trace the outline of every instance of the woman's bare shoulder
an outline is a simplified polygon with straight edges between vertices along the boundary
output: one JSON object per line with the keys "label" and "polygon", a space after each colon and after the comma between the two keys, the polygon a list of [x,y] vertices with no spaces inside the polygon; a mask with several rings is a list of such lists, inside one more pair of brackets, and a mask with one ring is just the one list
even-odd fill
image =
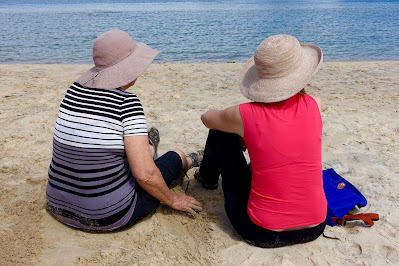
{"label": "woman's bare shoulder", "polygon": [[320,111],[321,111],[322,105],[322,101],[320,97],[316,95],[310,94],[308,95],[313,98],[316,102],[318,106]]}

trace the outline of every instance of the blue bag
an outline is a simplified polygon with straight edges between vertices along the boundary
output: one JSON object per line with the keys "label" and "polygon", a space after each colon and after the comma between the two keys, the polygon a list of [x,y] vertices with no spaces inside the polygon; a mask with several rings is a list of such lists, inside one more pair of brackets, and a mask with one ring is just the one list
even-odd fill
{"label": "blue bag", "polygon": [[368,226],[372,226],[374,221],[379,219],[378,214],[370,213],[366,213],[355,215],[347,215],[350,210],[357,205],[359,208],[367,205],[367,200],[359,191],[359,190],[346,180],[335,172],[333,168],[323,170],[323,185],[328,204],[327,211],[327,224],[334,227],[337,223],[343,225],[348,221],[353,220],[363,220]]}

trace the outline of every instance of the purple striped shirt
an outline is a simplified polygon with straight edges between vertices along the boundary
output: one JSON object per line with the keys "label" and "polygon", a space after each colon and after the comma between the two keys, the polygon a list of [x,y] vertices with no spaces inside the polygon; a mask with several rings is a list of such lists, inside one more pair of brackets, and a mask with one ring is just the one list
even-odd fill
{"label": "purple striped shirt", "polygon": [[147,135],[146,121],[142,105],[136,95],[125,91],[120,88],[111,90],[86,88],[74,82],[68,90],[60,106],[53,137],[53,156],[48,172],[49,176],[46,193],[48,208],[60,221],[71,226],[88,230],[103,231],[108,231],[116,229],[126,224],[133,213],[136,204],[135,181],[128,164],[123,141],[124,136],[139,135]]}

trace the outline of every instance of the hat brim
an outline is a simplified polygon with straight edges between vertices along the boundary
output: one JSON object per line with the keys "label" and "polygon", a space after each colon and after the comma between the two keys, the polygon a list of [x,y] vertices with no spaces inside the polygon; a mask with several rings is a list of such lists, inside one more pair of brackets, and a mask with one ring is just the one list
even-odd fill
{"label": "hat brim", "polygon": [[160,51],[151,48],[143,43],[136,43],[136,46],[134,50],[130,55],[120,62],[112,66],[99,70],[95,66],[78,78],[77,82],[86,87],[108,89],[118,88],[132,82],[145,72],[155,58],[160,52]]}
{"label": "hat brim", "polygon": [[318,46],[311,44],[301,43],[303,59],[301,63],[297,68],[287,75],[282,77],[266,79],[259,79],[257,74],[254,57],[250,58],[243,68],[241,72],[239,83],[240,89],[243,95],[247,98],[253,101],[266,103],[283,101],[294,95],[303,89],[318,70],[323,60],[323,54],[321,50]]}

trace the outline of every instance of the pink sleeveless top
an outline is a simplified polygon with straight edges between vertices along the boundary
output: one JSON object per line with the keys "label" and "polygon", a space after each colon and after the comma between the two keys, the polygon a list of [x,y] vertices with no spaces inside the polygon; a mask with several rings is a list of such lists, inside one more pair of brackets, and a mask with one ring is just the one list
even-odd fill
{"label": "pink sleeveless top", "polygon": [[246,103],[239,106],[244,128],[244,138],[251,161],[252,171],[252,181],[247,210],[252,222],[263,228],[271,230],[285,229],[322,223],[326,217],[327,203],[323,189],[321,155],[322,131],[322,121],[316,101],[309,95],[296,94],[287,100],[276,103]]}

